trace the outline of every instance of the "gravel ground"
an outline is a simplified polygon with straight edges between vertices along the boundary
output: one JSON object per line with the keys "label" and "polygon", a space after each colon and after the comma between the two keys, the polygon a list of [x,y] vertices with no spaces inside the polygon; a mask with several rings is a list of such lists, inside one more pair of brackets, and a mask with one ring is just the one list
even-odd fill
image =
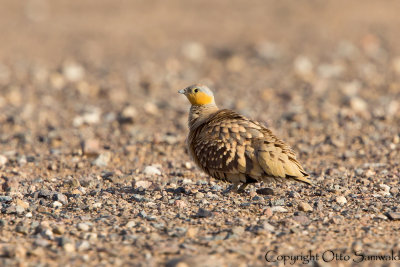
{"label": "gravel ground", "polygon": [[[399,3],[394,1],[381,2],[301,1],[287,4],[276,1],[255,1],[250,7],[246,1],[204,1],[193,3],[171,0],[167,6],[161,1],[59,1],[32,0],[26,1],[1,1],[0,20],[2,47],[0,54],[0,266],[241,266],[298,265],[309,262],[302,255],[314,254],[309,266],[400,265],[400,193],[400,68]],[[304,167],[311,174],[315,187],[291,183],[274,185],[261,183],[249,186],[244,194],[225,193],[228,184],[211,179],[195,168],[186,151],[188,102],[176,91],[196,82],[202,82],[214,89],[218,106],[233,109],[266,124],[279,136],[292,145]],[[391,260],[363,259],[361,255],[391,255],[392,251],[398,257]],[[283,262],[284,255],[298,258]]]}

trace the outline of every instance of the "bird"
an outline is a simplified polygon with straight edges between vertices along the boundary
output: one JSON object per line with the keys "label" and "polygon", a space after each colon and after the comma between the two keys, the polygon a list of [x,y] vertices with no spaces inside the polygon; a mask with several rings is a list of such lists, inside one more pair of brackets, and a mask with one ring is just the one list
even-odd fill
{"label": "bird", "polygon": [[241,194],[249,184],[258,182],[271,183],[282,183],[290,180],[310,184],[309,176],[297,159],[295,154],[291,147],[274,135],[272,131],[258,122],[229,109],[219,109],[215,102],[214,95],[210,88],[201,84],[195,84],[178,91],[178,93],[185,95],[191,105],[188,118],[188,125],[189,131],[186,141],[189,155],[194,162],[203,172],[216,179],[231,183],[231,187],[228,191],[234,191]]}

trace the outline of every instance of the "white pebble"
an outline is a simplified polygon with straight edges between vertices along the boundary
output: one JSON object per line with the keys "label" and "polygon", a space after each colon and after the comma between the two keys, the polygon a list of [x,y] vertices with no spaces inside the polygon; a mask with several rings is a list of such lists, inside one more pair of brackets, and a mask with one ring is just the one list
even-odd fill
{"label": "white pebble", "polygon": [[379,185],[382,190],[386,192],[389,192],[390,190],[390,186],[389,186],[385,184],[381,184]]}
{"label": "white pebble", "polygon": [[67,80],[71,82],[75,82],[81,80],[83,77],[85,73],[85,72],[84,68],[80,65],[75,63],[68,63],[64,65],[63,70],[63,74]]}
{"label": "white pebble", "polygon": [[74,245],[70,243],[65,243],[63,247],[65,251],[70,253],[75,251],[75,247]]}
{"label": "white pebble", "polygon": [[185,166],[186,169],[192,169],[192,167],[193,167],[191,162],[185,162],[184,166]]}
{"label": "white pebble", "polygon": [[142,187],[144,189],[150,188],[149,187],[153,184],[149,181],[141,180],[142,181],[138,181],[135,183],[135,187],[137,188]]}
{"label": "white pebble", "polygon": [[54,201],[52,204],[53,208],[57,208],[62,207],[62,203],[58,201]]}
{"label": "white pebble", "polygon": [[80,242],[77,245],[77,250],[80,251],[85,251],[89,249],[90,247],[90,245],[88,241],[84,240]]}
{"label": "white pebble", "polygon": [[133,120],[137,115],[137,111],[135,107],[131,106],[128,106],[126,107],[122,110],[121,115],[122,118],[127,120],[128,119]]}
{"label": "white pebble", "polygon": [[8,160],[7,157],[3,156],[5,155],[0,155],[0,167],[5,165],[6,164]]}
{"label": "white pebble", "polygon": [[287,212],[289,211],[285,208],[281,206],[274,206],[270,208],[272,209],[271,210],[274,212],[284,212],[282,213]]}
{"label": "white pebble", "polygon": [[78,230],[84,231],[88,231],[90,228],[88,224],[84,223],[79,223],[77,226]]}
{"label": "white pebble", "polygon": [[148,103],[145,103],[143,107],[146,113],[150,115],[155,115],[159,114],[159,110],[156,104],[155,104],[151,102],[146,102]]}
{"label": "white pebble", "polygon": [[187,185],[185,184],[190,184],[188,185],[193,184],[193,180],[186,178],[185,177],[182,181],[182,184]]}
{"label": "white pebble", "polygon": [[339,196],[336,198],[336,202],[341,205],[343,205],[347,203],[347,199],[343,196]]}
{"label": "white pebble", "polygon": [[161,175],[161,171],[157,168],[153,166],[146,166],[144,170],[144,174],[149,175]]}
{"label": "white pebble", "polygon": [[125,226],[128,228],[132,228],[136,226],[136,225],[135,221],[129,221]]}
{"label": "white pebble", "polygon": [[366,102],[362,99],[359,97],[352,97],[350,100],[350,104],[351,108],[357,112],[366,112],[368,108],[368,106]]}
{"label": "white pebble", "polygon": [[299,76],[304,77],[309,76],[313,74],[313,65],[309,58],[305,56],[301,55],[297,57],[294,62],[294,67],[295,71]]}
{"label": "white pebble", "polygon": [[97,166],[102,167],[106,167],[111,159],[111,153],[107,151],[99,155],[92,163]]}
{"label": "white pebble", "polygon": [[73,125],[74,127],[78,127],[84,124],[90,124],[88,125],[94,124],[98,124],[96,123],[100,122],[102,112],[100,108],[94,107],[92,107],[89,109],[81,115],[77,116],[73,119]]}

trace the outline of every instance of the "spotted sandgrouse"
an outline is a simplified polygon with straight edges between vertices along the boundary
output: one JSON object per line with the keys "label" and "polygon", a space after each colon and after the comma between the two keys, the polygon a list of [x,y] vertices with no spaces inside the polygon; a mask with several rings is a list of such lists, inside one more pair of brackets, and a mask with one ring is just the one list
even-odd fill
{"label": "spotted sandgrouse", "polygon": [[215,103],[213,93],[207,86],[196,84],[179,91],[187,97],[191,104],[189,116],[189,134],[187,140],[188,149],[190,155],[198,167],[206,173],[214,178],[233,183],[233,190],[240,192],[249,184],[262,181],[267,182],[282,182],[290,180],[311,184],[308,175],[300,164],[291,148],[276,136],[268,129],[259,123],[228,109],[219,109]]}

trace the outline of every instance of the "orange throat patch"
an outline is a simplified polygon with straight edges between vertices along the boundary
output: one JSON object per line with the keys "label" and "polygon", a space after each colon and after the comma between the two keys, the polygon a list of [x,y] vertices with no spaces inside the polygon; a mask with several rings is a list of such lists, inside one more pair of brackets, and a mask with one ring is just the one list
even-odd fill
{"label": "orange throat patch", "polygon": [[192,105],[204,105],[209,104],[213,102],[213,97],[208,95],[203,92],[199,92],[195,94],[191,94],[187,95],[188,100],[189,100]]}

